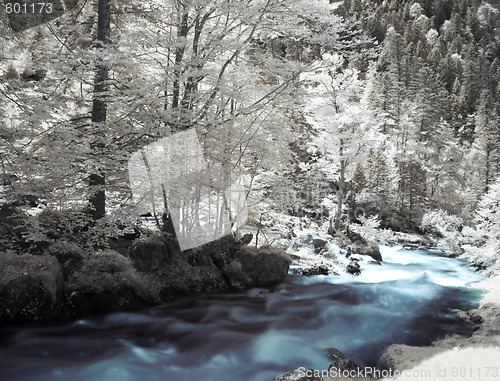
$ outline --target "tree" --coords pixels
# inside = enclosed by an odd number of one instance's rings
[[[108,65],[105,61],[106,47],[111,43],[110,38],[110,0],[98,0],[97,11],[97,28],[98,60],[94,82],[93,101],[92,109],[91,113],[92,117],[91,135],[91,150],[97,160],[95,160],[95,170],[89,174],[90,197],[90,201],[93,212],[93,218],[98,219],[104,217],[105,213],[105,173],[98,163],[102,155],[101,151],[105,148],[105,135],[107,111],[107,106],[106,93],[108,89],[109,69]]]
[[[362,97],[362,82],[359,78],[356,70],[352,69],[340,70],[343,62],[342,57],[325,54],[322,60],[316,62],[314,71],[303,75],[302,79],[309,85],[309,102],[306,109],[309,121],[320,134],[318,144],[321,150],[325,151],[327,158],[335,163],[337,168],[337,207],[329,232],[339,230],[343,213],[343,208],[347,195],[347,176],[351,176],[350,169],[353,163],[363,161],[367,154],[371,145],[376,141],[376,119],[371,115],[366,101],[366,97]]]
[[[29,38],[15,40],[15,55],[29,54],[34,68],[43,70],[44,77],[31,81],[20,80],[2,84],[2,94],[6,94],[8,106],[15,109],[9,129],[19,131],[12,139],[9,156],[26,190],[36,188],[53,203],[61,207],[84,198],[90,198],[95,207],[95,217],[103,216],[105,203],[104,184],[111,203],[124,203],[129,197],[125,169],[128,154],[151,141],[189,127],[195,127],[203,140],[209,160],[228,163],[256,173],[258,166],[279,168],[289,160],[287,140],[294,137],[285,132],[293,122],[286,116],[294,102],[294,84],[306,64],[267,55],[254,49],[257,41],[267,44],[279,34],[301,43],[306,51],[321,42],[327,49],[334,46],[341,23],[330,13],[334,6],[325,1],[318,1],[305,7],[302,1],[289,2],[274,0],[258,3],[212,0],[159,4],[131,1],[117,3],[99,2],[97,16],[90,2],[63,15],[58,23],[53,22],[26,32]],[[27,139],[24,149],[15,149],[20,139]],[[108,28],[110,12],[116,27]],[[23,68],[16,63],[13,67],[23,75]],[[279,160],[269,160],[274,153],[278,153]],[[90,176],[90,187],[82,186]],[[221,145],[220,136],[227,136]]]
[[[498,147],[500,140],[500,133],[498,126],[500,119],[496,111],[491,109],[491,93],[484,91],[481,95],[477,114],[475,119],[476,123],[476,136],[474,145],[479,152],[483,166],[482,175],[482,183],[484,187],[484,192],[488,191],[490,185],[496,177],[498,173],[498,168],[497,164],[499,159],[499,154]]]

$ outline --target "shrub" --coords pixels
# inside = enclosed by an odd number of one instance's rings
[[[462,230],[463,222],[462,218],[449,214],[445,211],[441,210],[435,210],[425,213],[422,219],[421,224],[422,229],[426,232],[439,235],[442,237],[446,237]]]

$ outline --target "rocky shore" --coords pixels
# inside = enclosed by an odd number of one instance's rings
[[[346,381],[366,379],[382,379],[386,381],[399,380],[408,380],[417,381],[424,379],[432,381],[437,380],[467,380],[494,379],[484,376],[487,370],[497,367],[500,362],[500,306],[496,304],[486,303],[476,310],[463,312],[464,318],[469,319],[476,329],[472,337],[455,336],[436,341],[430,346],[421,347],[398,344],[393,344],[386,349],[380,358],[375,369],[368,369],[374,373],[368,373],[366,369],[348,359],[339,351],[335,349],[328,349],[325,354],[333,361],[328,369],[319,370],[299,368],[275,377],[272,381]],[[472,371],[473,375],[467,374],[460,376],[460,372]],[[484,370],[482,379],[475,373]],[[334,351],[338,351],[336,358],[329,354]],[[489,377],[494,377],[491,371]]]
[[[62,214],[51,211],[45,211],[36,217],[28,216],[21,209],[4,205],[0,209],[0,324],[16,324],[30,322],[46,322],[77,317],[85,313],[108,312],[133,309],[160,304],[175,297],[180,296],[222,291],[236,291],[254,287],[268,286],[282,282],[288,274],[290,259],[281,249],[250,247],[239,242],[231,235],[199,248],[180,252],[168,233],[147,234],[127,236],[119,226],[107,226],[91,225],[84,213]]]
[[[367,369],[363,368],[347,358],[339,351],[333,348],[325,349],[325,354],[331,361],[330,368],[321,370],[299,368],[275,377],[272,381],[327,381],[340,380],[344,381],[366,379],[382,379],[387,381],[402,380],[465,380],[496,379],[491,372],[486,377],[486,371],[497,367],[500,362],[500,276],[494,275],[478,283],[473,287],[486,290],[479,308],[468,311],[457,311],[458,316],[468,322],[473,329],[473,335],[469,337],[455,335],[438,340],[427,346],[412,346],[400,344],[394,344],[385,349],[372,373],[367,373]],[[418,241],[405,245],[409,249],[415,249],[433,246],[432,241]],[[465,372],[466,370],[475,374],[460,375],[460,371]],[[483,370],[483,376],[474,373]]]

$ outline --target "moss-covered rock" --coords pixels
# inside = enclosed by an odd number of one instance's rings
[[[145,236],[141,239],[129,240],[114,234],[116,226],[110,221],[91,222],[86,214],[77,211],[61,213],[56,211],[45,211],[36,217],[28,216],[15,206],[3,206],[0,211],[0,278],[0,322],[48,321],[57,317],[73,317],[89,312],[106,312],[139,308],[183,295],[191,295],[216,291],[271,285],[281,282],[286,276],[290,260],[279,250],[241,248],[232,235],[193,249],[181,252],[172,235],[167,233]]]
[[[239,250],[235,253],[235,260],[241,264],[242,269],[250,278],[252,282],[251,286],[257,287],[273,285],[282,282],[286,278],[291,260],[289,256],[285,254],[283,250],[274,248],[263,248],[259,249],[246,247]]]
[[[167,260],[171,258],[171,254],[168,250],[167,243],[162,237],[149,237],[151,238],[136,240],[133,244],[129,252],[129,258],[133,261],[134,267],[140,271],[146,271],[150,272],[157,271]]]
[[[138,272],[129,259],[114,251],[109,250],[87,255],[84,259],[80,270],[72,274],[68,281],[68,299],[71,307],[75,309],[76,313],[89,312],[100,312],[131,309],[136,308],[153,303],[158,300],[158,287],[151,278]]]
[[[251,286],[253,282],[249,275],[244,271],[241,263],[237,261],[232,261],[232,262],[223,267],[223,272],[224,276],[228,279],[229,285],[234,289],[241,290]]]
[[[62,297],[64,292],[64,282],[61,270],[56,258],[48,256],[36,256],[28,254],[18,255],[11,252],[0,253],[0,322],[15,323],[31,321],[46,321],[55,317],[60,311]]]
[[[59,263],[61,267],[64,279],[67,280],[71,274],[76,272],[81,269],[85,255],[84,250],[74,242],[62,241],[58,241],[50,246],[47,251],[48,254],[56,258]]]

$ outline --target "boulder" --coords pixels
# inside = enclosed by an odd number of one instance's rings
[[[73,313],[79,314],[89,312],[102,312],[132,309],[153,303],[158,300],[157,285],[148,277],[138,272],[129,259],[118,253],[111,250],[106,250],[86,256],[79,271],[71,275],[67,283],[67,291],[70,308]]]
[[[325,247],[328,242],[328,241],[321,238],[314,238],[312,241],[312,243],[315,249],[319,249]]]
[[[249,276],[252,281],[252,287],[259,287],[277,284],[283,282],[287,275],[291,260],[287,254],[281,249],[267,247],[258,249],[254,248],[246,247],[239,250],[235,253],[235,260],[240,263],[244,272]]]
[[[238,290],[242,290],[248,287],[253,284],[253,282],[249,275],[244,271],[241,263],[237,261],[233,261],[225,266],[224,266],[223,270],[223,274],[227,277],[230,287]]]
[[[345,231],[345,234],[350,241],[354,243],[362,245],[366,245],[367,243],[367,241],[358,233],[347,227]]]
[[[356,253],[358,254],[370,256],[372,258],[376,261],[382,262],[382,257],[379,248],[378,244],[374,242],[370,242],[366,244],[359,244],[349,245],[349,248],[352,253]]]
[[[57,241],[48,248],[47,253],[56,258],[59,263],[61,267],[63,276],[66,281],[69,277],[69,276],[80,269],[83,263],[84,255],[84,250],[75,243],[66,241]]]
[[[355,275],[359,275],[361,273],[360,266],[357,260],[351,258],[351,260],[349,264],[347,265],[346,270],[349,274]]]
[[[19,255],[7,252],[0,254],[0,323],[21,323],[31,321],[49,321],[58,314],[64,290],[64,281],[60,267],[56,258],[48,256],[36,256],[28,254]]]
[[[327,266],[323,265],[319,264],[321,265],[315,265],[309,268],[302,268],[294,269],[293,274],[298,275],[304,276],[323,275],[328,275],[330,272]]]
[[[238,268],[233,265],[226,268],[234,254],[236,246],[236,242],[231,234],[218,240],[196,248],[184,251],[176,250],[171,243],[171,238],[166,234],[135,240],[127,256],[132,260],[134,267],[142,273],[150,275],[158,281],[161,300],[167,300],[179,296],[220,290],[228,287],[228,283],[232,283],[234,288],[246,287],[247,283]]]
[[[366,247],[361,254],[367,255],[373,258],[375,261],[382,262],[382,258],[378,244],[374,242],[370,242]]]
[[[137,270],[149,272],[155,271],[170,258],[170,254],[167,247],[167,242],[161,237],[151,237],[153,238],[141,239],[136,240],[131,247],[129,253],[129,257]]]
[[[336,368],[337,372],[342,371],[353,371],[358,372],[356,371],[360,370],[364,372],[363,368],[353,361],[349,359],[339,350],[335,348],[327,348],[325,351],[328,358],[333,362],[328,369]]]
[[[333,364],[336,364],[338,361],[347,359],[346,358],[346,356],[339,350],[335,348],[326,348],[325,351],[328,358],[332,361],[333,361]]]

